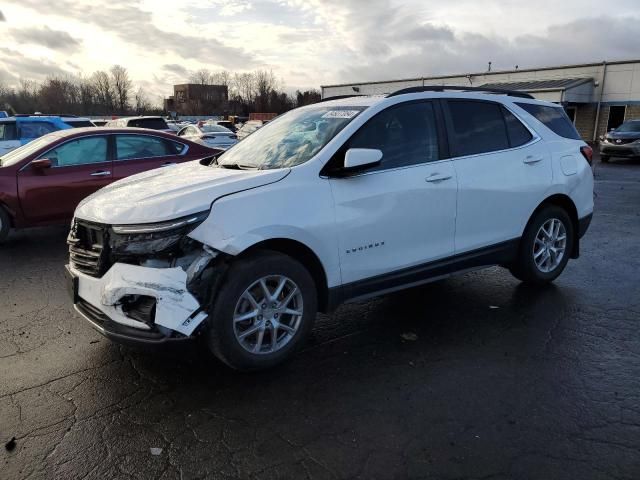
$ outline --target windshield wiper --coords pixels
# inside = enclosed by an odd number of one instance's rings
[[[258,168],[259,167],[249,165],[245,165],[234,163],[225,163],[223,164],[218,164],[219,167],[224,168],[242,170],[257,170]]]

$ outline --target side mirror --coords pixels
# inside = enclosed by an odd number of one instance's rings
[[[377,149],[351,148],[345,154],[344,166],[343,170],[348,171],[352,171],[362,169],[362,168],[379,164],[383,156],[382,151]]]
[[[42,159],[37,159],[32,161],[31,163],[31,167],[36,170],[41,170],[49,168],[51,168],[52,164],[51,160],[47,158],[40,158]]]

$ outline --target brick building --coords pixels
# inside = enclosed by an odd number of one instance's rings
[[[182,84],[178,85],[174,85],[174,95],[164,100],[164,109],[168,112],[177,112],[178,115],[207,115],[220,114],[228,108],[228,87],[224,85]]]
[[[619,126],[623,121],[631,119],[640,119],[640,60],[630,60],[538,68],[425,77],[400,80],[370,82],[322,86],[322,97],[326,98],[339,95],[358,94],[386,94],[406,87],[425,85],[447,85],[502,88],[527,92],[540,99],[562,104],[585,140],[592,141],[610,129]]]

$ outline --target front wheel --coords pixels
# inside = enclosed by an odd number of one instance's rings
[[[574,231],[573,223],[565,210],[555,205],[548,205],[538,212],[528,226],[520,242],[518,257],[510,269],[511,273],[520,280],[527,283],[540,284],[551,282],[561,274],[569,260],[573,247]]]
[[[211,309],[207,341],[210,349],[218,358],[233,368],[240,370],[258,370],[272,367],[288,358],[305,340],[313,326],[317,310],[317,296],[315,282],[305,267],[291,257],[276,252],[264,251],[246,257],[231,266],[226,279],[217,296]]]

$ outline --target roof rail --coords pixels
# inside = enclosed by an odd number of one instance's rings
[[[503,89],[491,88],[458,86],[438,85],[427,85],[425,86],[420,86],[405,88],[388,94],[387,97],[391,97],[404,94],[427,92],[442,92],[448,90],[467,92],[482,92],[494,94],[501,94],[516,97],[532,99],[536,98],[527,93],[518,91]]]
[[[318,103],[334,100],[342,99],[346,98],[359,97],[365,96],[366,95],[358,94],[351,94],[347,95],[341,95],[329,97],[321,99]]]

